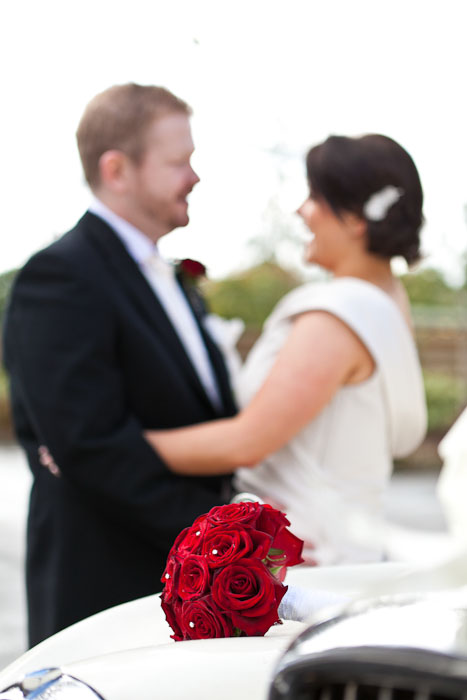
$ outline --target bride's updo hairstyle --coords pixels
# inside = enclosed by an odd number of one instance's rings
[[[396,142],[390,138],[379,134],[369,134],[359,137],[332,136],[310,150],[306,159],[307,173],[311,194],[316,199],[324,200],[339,218],[346,212],[354,213],[367,221],[367,250],[384,258],[403,256],[409,264],[417,261],[420,257],[420,230],[423,223],[423,193],[417,169],[410,155]]]

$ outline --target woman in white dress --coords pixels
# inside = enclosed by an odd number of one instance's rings
[[[309,554],[320,564],[373,561],[385,556],[378,530],[383,495],[392,471],[392,458],[407,455],[421,443],[426,430],[426,409],[421,371],[412,333],[409,304],[400,281],[391,272],[391,258],[402,255],[410,265],[418,259],[423,197],[419,176],[410,155],[398,144],[386,136],[372,134],[357,138],[333,136],[307,153],[307,171],[310,194],[298,211],[314,236],[306,249],[306,260],[330,271],[330,282],[305,284],[284,297],[265,324],[264,331],[249,356],[241,376],[239,392],[241,411],[236,417],[172,431],[151,431],[145,436],[176,473],[200,475],[236,471],[235,488],[252,492],[266,501],[280,504],[290,518],[294,532],[315,547]]]

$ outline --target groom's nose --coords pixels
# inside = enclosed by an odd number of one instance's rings
[[[199,181],[200,183],[200,178],[194,169],[191,166],[191,179],[192,187],[194,187]]]

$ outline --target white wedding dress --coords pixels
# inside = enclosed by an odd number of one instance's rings
[[[291,522],[292,531],[316,547],[309,553],[321,564],[375,561],[385,557],[380,533],[382,497],[393,469],[392,458],[405,456],[420,444],[426,432],[426,407],[421,370],[413,337],[397,306],[389,296],[376,286],[351,277],[335,279],[329,282],[306,284],[294,290],[283,298],[266,322],[262,336],[252,349],[238,380],[238,395],[241,406],[247,404],[263,383],[288,335],[294,315],[311,310],[324,310],[344,321],[360,338],[373,356],[376,368],[371,377],[361,383],[342,387],[320,414],[287,444],[254,469],[238,469],[235,479],[236,490],[251,492],[283,506]],[[312,346],[303,352],[314,353]]]

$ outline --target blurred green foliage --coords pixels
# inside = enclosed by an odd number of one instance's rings
[[[17,270],[11,270],[0,275],[0,322],[2,321],[8,297],[12,283],[17,273]]]
[[[12,427],[11,423],[10,406],[8,392],[8,382],[7,377],[3,368],[0,368],[0,440],[10,440],[13,436]]]
[[[443,276],[439,271],[431,268],[427,268],[416,272],[412,272],[402,275],[400,278],[407,291],[410,300],[412,305],[431,306],[452,306],[458,303],[459,297],[462,292],[462,288],[458,289],[448,285]]]
[[[231,276],[221,281],[207,282],[204,291],[210,310],[215,313],[225,318],[240,317],[249,328],[260,329],[265,320],[279,300],[289,291],[300,284],[302,280],[297,274],[286,270],[273,262],[265,262],[236,275]]]
[[[445,433],[453,423],[458,416],[462,408],[466,393],[466,388],[463,381],[458,378],[438,372],[424,370],[424,381],[428,410],[428,432],[440,433]]]
[[[226,318],[241,317],[248,327],[257,329],[261,328],[266,318],[283,295],[303,282],[299,274],[283,268],[273,261],[267,261],[236,275],[231,276],[219,281],[207,281],[204,290],[211,311]],[[417,272],[402,275],[401,280],[407,291],[412,306],[417,307],[426,314],[426,309],[447,309],[455,316],[455,308],[463,310],[466,300],[466,289],[450,287],[440,272],[434,269],[428,268]]]
[[[8,380],[1,362],[2,353],[0,343],[0,440],[7,440],[12,439],[13,435],[12,431],[10,409],[8,391]],[[4,314],[12,283],[17,273],[17,270],[11,270],[0,275],[0,328],[2,327]],[[1,332],[0,334],[0,342],[1,340]]]
[[[0,400],[5,398],[7,396],[8,390],[8,382],[7,377],[5,373],[2,368],[2,370],[0,370]]]

